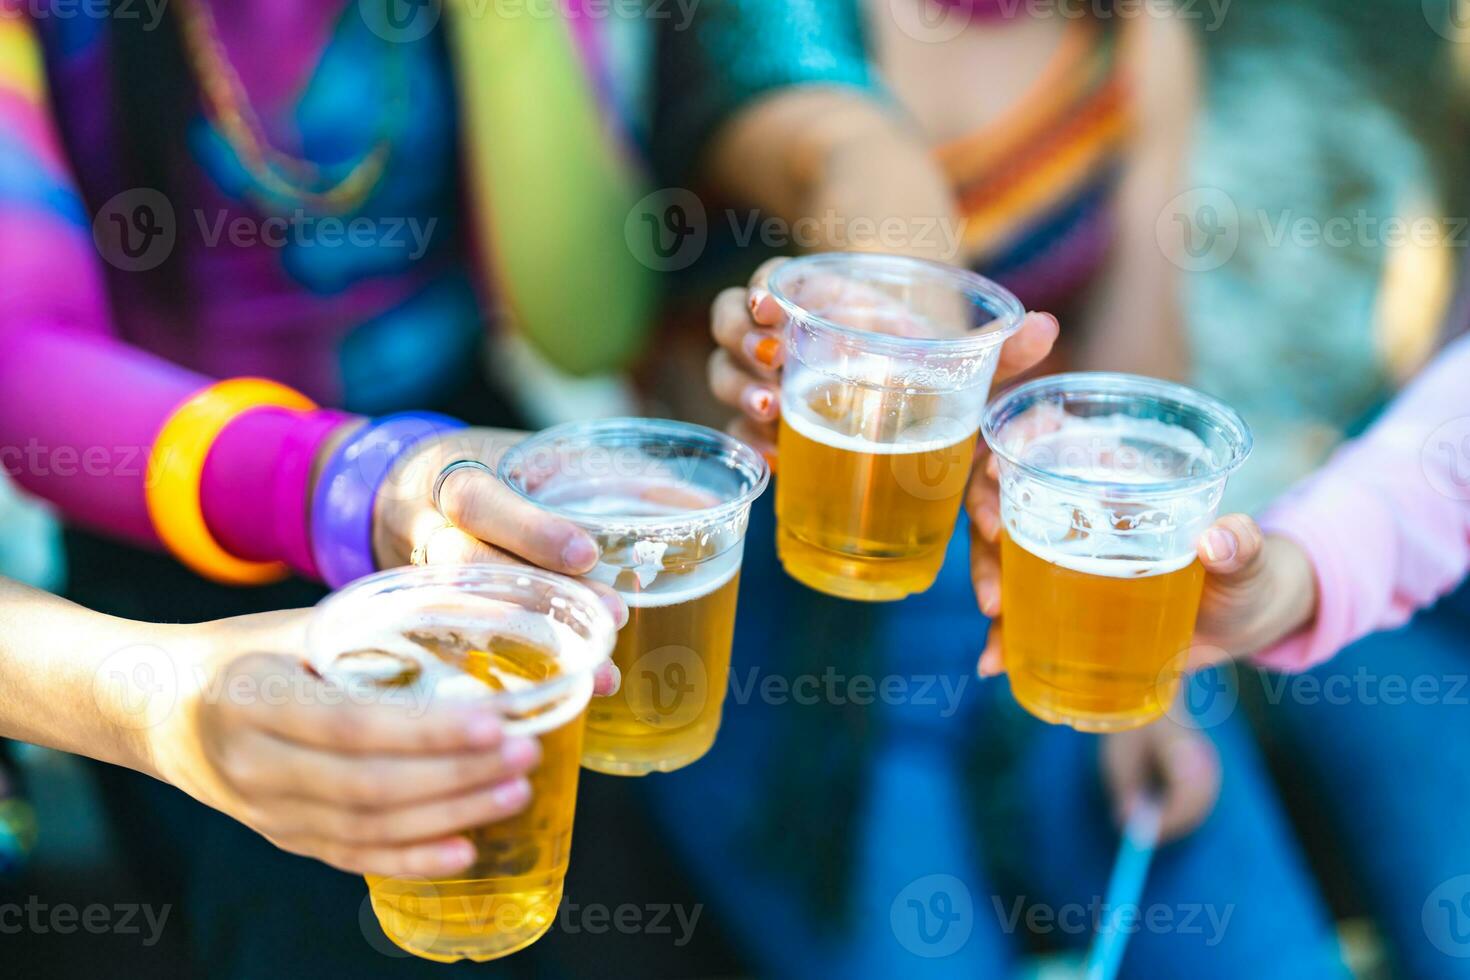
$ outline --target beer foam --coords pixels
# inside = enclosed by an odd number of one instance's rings
[[[727,549],[720,554],[697,563],[693,570],[675,576],[663,575],[665,568],[661,560],[664,551],[660,551],[658,564],[647,563],[630,565],[601,561],[585,577],[614,588],[629,606],[643,608],[675,605],[708,595],[729,582],[741,568],[743,543]],[[630,570],[637,576],[639,587],[635,592],[619,587],[619,580]],[[639,548],[653,542],[637,542],[633,547],[635,557]]]
[[[438,657],[406,634],[421,631],[450,631],[508,637],[558,652],[558,662],[571,683],[556,701],[547,700],[550,709],[523,718],[506,720],[506,732],[534,734],[555,728],[579,714],[593,690],[591,670],[605,655],[567,624],[514,603],[469,594],[450,588],[424,588],[372,596],[370,610],[359,610],[359,616],[340,609],[323,628],[330,631],[331,643],[313,653],[312,664],[323,676],[340,683],[377,685],[383,678],[378,669],[356,670],[341,666],[341,655],[360,650],[378,650],[412,664],[419,673],[403,687],[386,686],[384,696],[401,695],[417,703],[426,697],[429,711],[435,703],[487,699],[515,714],[536,707],[537,687],[546,683],[505,677],[506,690],[498,693],[461,668]],[[359,660],[364,667],[375,666]]]
[[[837,432],[825,426],[813,416],[804,393],[793,397],[783,394],[781,408],[784,419],[796,431],[812,441],[834,448],[856,453],[879,455],[915,454],[946,449],[973,435],[979,425],[966,427],[951,417],[938,417],[917,421],[899,433],[896,441],[880,442],[859,436]]]
[[[1111,578],[1147,577],[1177,571],[1195,559],[1194,542],[1213,518],[1223,480],[1219,486],[1152,492],[1147,486],[1196,476],[1214,463],[1204,442],[1186,428],[1157,419],[1142,419],[1118,414],[1088,417],[1069,416],[1055,406],[1039,406],[1037,411],[1012,421],[1013,435],[1005,449],[1024,462],[1065,480],[1079,480],[1087,483],[1055,484],[1011,465],[1001,466],[1002,520],[1013,541],[1041,559],[1075,571]]]
[[[1050,564],[1093,576],[1124,579],[1139,578],[1168,574],[1188,566],[1195,558],[1194,553],[1152,559],[1098,556],[1082,552],[1070,552],[1065,547],[1042,545],[1030,540],[1023,543],[1018,540],[1018,545]]]
[[[743,549],[743,536],[730,545],[710,529],[698,530],[681,526],[640,528],[616,525],[623,519],[668,517],[677,520],[681,515],[719,505],[719,497],[705,489],[663,475],[593,482],[569,482],[543,488],[536,498],[580,517],[608,517],[615,526],[611,531],[590,527],[600,546],[602,558],[586,577],[615,589],[630,607],[671,606],[707,595],[727,583],[739,570]],[[637,590],[624,588],[629,571],[637,578]],[[690,548],[701,555],[691,562],[682,559]],[[682,570],[678,576],[664,574],[671,565]],[[676,545],[682,546],[670,562],[669,550]],[[723,544],[724,550],[709,554]]]

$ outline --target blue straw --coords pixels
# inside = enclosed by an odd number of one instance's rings
[[[1160,808],[1157,798],[1150,794],[1142,797],[1134,807],[1125,827],[1108,885],[1105,903],[1105,916],[1088,956],[1083,973],[1084,980],[1115,980],[1131,933],[1121,930],[1121,909],[1125,906],[1138,907],[1151,862],[1157,846],[1160,822]]]

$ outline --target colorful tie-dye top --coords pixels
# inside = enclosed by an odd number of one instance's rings
[[[936,149],[937,158],[955,186],[964,229],[962,247],[975,270],[1008,286],[1032,309],[1059,309],[1091,279],[1102,263],[1115,235],[1111,204],[1132,122],[1128,77],[1119,55],[1118,32],[1099,20],[1083,19],[1070,22],[1058,52],[1027,94],[997,122]]]

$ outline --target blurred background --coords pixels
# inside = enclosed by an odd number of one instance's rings
[[[1470,12],[1455,0],[1222,0],[1218,5],[1184,4],[1203,72],[1199,112],[1188,126],[1188,173],[1173,211],[1189,219],[1177,227],[1160,211],[1157,248],[1167,252],[1181,234],[1178,287],[1183,321],[1196,353],[1195,382],[1244,410],[1257,435],[1257,452],[1231,489],[1235,509],[1255,509],[1316,465],[1428,357],[1456,291],[1467,231],[1465,119],[1470,89]],[[684,944],[671,911],[672,936],[648,930],[594,935],[582,919],[559,924],[534,950],[493,967],[496,975],[739,977],[763,975],[765,967],[645,809],[647,789],[586,772],[568,900],[666,907],[698,917]],[[661,272],[660,338],[629,371],[572,379],[513,336],[502,337],[486,363],[534,425],[635,410],[721,421],[723,412],[669,377],[702,370],[710,345],[703,321],[715,288],[742,283],[763,257],[790,249],[734,241],[723,221],[710,219],[708,247],[687,267]],[[12,753],[39,818],[38,841],[23,871],[0,882],[0,903],[38,899],[53,905],[149,900],[99,798],[93,767],[50,751],[17,746]],[[1290,764],[1266,725],[1260,743],[1336,927],[1343,957],[1360,979],[1416,975],[1395,969],[1372,910],[1345,864],[1320,800]],[[0,934],[4,970],[14,976],[188,976],[189,907],[176,907],[153,945],[134,934]],[[58,524],[44,505],[0,484],[0,573],[63,593],[69,580]],[[647,26],[630,16],[612,45],[628,100],[651,101]],[[1077,975],[1080,949],[1039,934],[1020,938],[1019,976],[1057,978]],[[1446,232],[1414,244],[1388,242],[1372,221],[1433,221]],[[1336,218],[1349,222],[1343,241],[1324,244],[1319,232]],[[727,56],[759,59],[759,36]],[[906,833],[923,835],[923,814],[914,813]],[[889,9],[922,0],[886,0]],[[1251,681],[1239,682],[1250,705]],[[1319,231],[1303,235],[1299,219]]]

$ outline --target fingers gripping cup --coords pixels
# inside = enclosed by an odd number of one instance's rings
[[[749,507],[768,482],[768,469],[762,457],[739,441],[701,426],[651,419],[612,419],[556,426],[514,447],[501,462],[501,479],[531,500],[585,528],[599,544],[600,561],[589,575],[616,589],[628,605],[630,620],[619,632],[613,658],[623,677],[619,694],[595,701],[589,710],[582,762],[587,768],[619,776],[680,769],[704,755],[716,740],[728,678],[738,585]]]
[[[788,574],[818,591],[853,600],[896,600],[927,589],[937,577],[967,483],[982,411],[1003,342],[1018,329],[1025,311],[1017,299],[997,285],[967,271],[902,257],[837,253],[798,258],[778,266],[767,285],[788,316],[788,354],[782,376],[777,492],[778,554]]]
[[[361,579],[323,601],[308,627],[308,648],[313,666],[325,677],[343,685],[348,694],[401,702],[427,712],[460,699],[492,699],[503,715],[505,733],[538,736],[543,758],[530,776],[531,800],[520,814],[467,832],[477,851],[475,864],[454,879],[432,880],[419,877],[367,877],[372,907],[382,928],[394,943],[417,956],[439,961],[497,959],[530,945],[549,929],[561,899],[571,840],[585,712],[593,686],[593,671],[611,652],[615,627],[608,610],[588,587],[549,572],[517,566],[486,564],[395,569]]]
[[[1124,374],[1076,373],[1041,378],[1004,393],[986,412],[982,432],[998,460],[1002,520],[1001,573],[1003,648],[1013,693],[1024,708],[1044,720],[1098,733],[1139,727],[1161,716],[1173,702],[1193,632],[1204,579],[1195,544],[1216,517],[1227,478],[1248,457],[1252,437],[1240,416],[1219,401],[1181,385]]]

